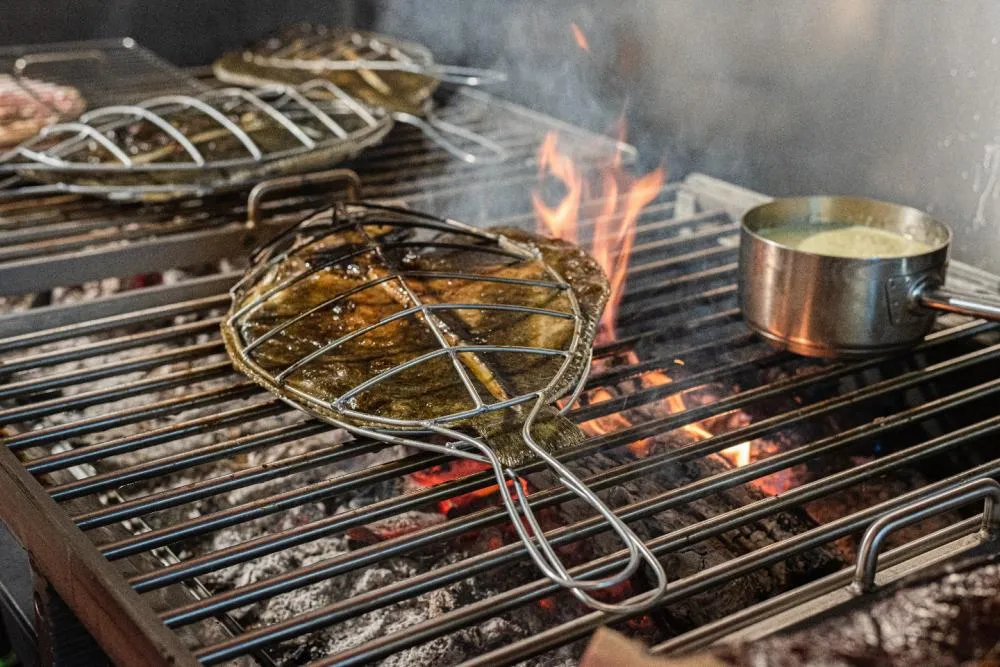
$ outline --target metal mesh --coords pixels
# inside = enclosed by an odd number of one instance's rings
[[[371,85],[379,89],[386,84],[376,76],[379,71],[406,72],[434,78],[441,81],[467,85],[480,85],[502,81],[505,77],[499,72],[482,69],[436,64],[430,51],[420,44],[378,34],[351,30],[330,29],[322,26],[302,26],[282,34],[279,38],[267,41],[253,51],[252,62],[262,66],[315,72],[353,71],[362,72]]]
[[[52,44],[5,46],[0,49],[0,71],[18,78],[36,79],[73,87],[77,89],[91,108],[115,104],[131,104],[155,95],[181,94],[196,95],[207,90],[208,86],[145,49],[130,38]]]
[[[298,284],[322,271],[346,271],[346,263],[362,264],[366,273],[346,292],[329,295],[325,301],[249,340],[244,340],[238,356],[269,386],[290,391],[308,404],[318,405],[349,417],[397,428],[426,428],[427,422],[443,424],[464,420],[487,411],[501,410],[536,398],[527,392],[487,402],[461,359],[463,354],[506,353],[563,357],[564,361],[542,390],[548,401],[558,397],[550,394],[565,373],[570,358],[580,350],[580,309],[573,291],[534,248],[452,221],[419,216],[404,210],[351,206],[301,222],[266,247],[257,257],[249,275],[234,288],[234,311],[227,325],[238,331],[243,321],[268,300],[280,299]],[[415,317],[433,336],[440,347],[379,372],[337,397],[318,397],[288,386],[288,380],[299,370],[323,356],[333,354],[348,343],[403,318]],[[474,407],[470,410],[443,415],[422,415],[403,420],[352,410],[349,406],[357,395],[374,389],[401,373],[439,357],[447,357]],[[308,316],[337,309],[351,309],[359,295],[371,287],[397,295],[400,309],[322,346],[275,373],[255,361],[254,350],[274,338],[278,345],[283,331]],[[527,346],[479,345],[458,339],[438,317],[440,311],[504,311],[574,321],[573,334],[562,349]],[[528,286],[566,295],[568,310],[556,310],[506,303],[426,303],[412,279],[437,279]],[[491,255],[511,266],[532,264],[538,266],[546,279],[536,280],[499,277],[486,273],[409,270],[395,257],[401,249],[416,256],[426,252],[443,250]],[[307,260],[305,269],[247,300],[243,297],[255,287],[255,282],[282,263],[327,239],[355,232],[362,243],[352,244],[319,263]],[[414,232],[432,232],[432,238],[414,238]],[[480,337],[479,332],[469,331],[471,337]],[[379,229],[374,236],[368,229]]]
[[[90,110],[72,122],[57,123],[44,128],[38,134],[0,157],[0,165],[17,172],[54,172],[69,180],[73,174],[101,174],[109,183],[60,184],[65,191],[127,195],[154,192],[209,191],[231,183],[236,173],[314,154],[349,156],[381,138],[391,126],[391,120],[379,111],[367,109],[328,81],[318,80],[297,87],[271,86],[250,91],[238,88],[214,89],[197,96],[169,95],[148,99],[133,105],[117,105]],[[116,174],[168,174],[165,183],[139,181],[115,184]],[[185,172],[196,172],[195,185],[170,181]],[[215,144],[236,148],[235,154],[220,153]],[[23,195],[28,187],[15,190]]]

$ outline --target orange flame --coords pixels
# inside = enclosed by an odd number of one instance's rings
[[[593,223],[591,253],[608,275],[611,288],[609,303],[602,316],[598,337],[598,344],[616,340],[615,324],[628,273],[628,260],[634,243],[637,221],[642,210],[658,196],[666,177],[662,167],[636,180],[621,167],[621,151],[617,149],[601,175],[600,195],[590,200],[588,193],[587,180],[570,157],[560,152],[558,146],[558,134],[554,131],[547,134],[539,149],[538,156],[541,177],[552,176],[564,184],[567,192],[555,206],[549,206],[537,190],[532,193],[532,200],[540,231],[574,243],[578,241],[581,209],[585,203],[599,205]]]
[[[576,23],[572,22],[571,21],[570,26],[575,42],[579,48],[585,51],[590,51],[589,43],[585,35]]]
[[[619,306],[625,289],[630,255],[633,249],[638,219],[643,209],[657,197],[666,179],[662,167],[636,179],[623,169],[621,151],[617,150],[600,174],[599,197],[589,197],[591,184],[570,156],[560,152],[558,133],[549,132],[539,147],[538,158],[541,177],[552,177],[562,182],[566,192],[555,206],[548,205],[538,190],[531,194],[540,232],[575,243],[580,239],[581,211],[593,214],[593,228],[590,252],[608,275],[611,289],[608,304],[602,316],[597,343],[607,343],[617,339],[616,325]],[[603,435],[629,427],[633,423],[624,413],[614,413],[580,424],[590,435]],[[720,451],[718,456],[737,468],[751,463],[751,443],[743,443]],[[662,386],[673,381],[667,373],[656,370],[643,373],[635,382],[643,388]],[[714,436],[700,421],[682,427],[683,433],[695,440],[703,440]],[[671,415],[687,410],[684,392],[667,396],[665,404]],[[589,393],[588,402],[598,403],[614,399],[614,394],[604,387]],[[653,441],[644,439],[629,444],[629,449],[637,456],[647,455]],[[581,48],[587,48],[585,36],[575,24],[570,25]],[[628,351],[626,363],[637,363],[638,359],[633,351]],[[619,125],[619,139],[624,140],[625,126],[623,119]],[[673,359],[674,364],[684,366],[683,359]]]
[[[718,453],[735,467],[742,467],[751,464],[751,446],[749,442],[745,442],[722,450]]]

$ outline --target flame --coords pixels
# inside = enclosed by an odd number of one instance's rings
[[[610,278],[610,300],[601,318],[597,344],[617,341],[616,321],[627,280],[629,260],[634,244],[638,219],[643,209],[657,197],[665,181],[664,168],[659,168],[637,179],[623,168],[621,151],[617,150],[602,170],[597,184],[589,180],[571,157],[559,150],[559,135],[553,131],[546,135],[538,150],[540,179],[553,178],[561,182],[566,192],[558,202],[550,207],[538,189],[531,194],[539,231],[575,243],[581,241],[581,213],[585,212],[593,221],[590,252]],[[590,435],[604,435],[630,427],[634,422],[624,413],[613,413],[582,423],[581,428]],[[719,451],[718,456],[736,468],[751,463],[751,443],[746,442]],[[656,370],[642,373],[634,382],[641,389],[666,385],[673,381],[666,372]],[[703,421],[682,426],[682,431],[690,438],[697,441],[714,437]],[[664,403],[669,413],[674,414],[687,410],[684,391],[667,396]],[[598,388],[588,393],[587,402],[593,404],[614,399],[615,394],[607,388]],[[629,443],[629,449],[637,456],[647,456],[652,445],[651,438]],[[581,48],[587,48],[586,38],[575,23],[570,25]],[[639,362],[636,353],[630,351],[625,354],[625,362],[631,364]],[[623,141],[625,134],[625,119],[619,119],[618,138]],[[754,483],[766,491],[774,491],[766,484],[759,484]],[[594,185],[598,186],[598,196],[590,196]],[[684,366],[684,360],[672,359],[675,365]]]
[[[556,207],[548,207],[538,190],[532,193],[533,207],[541,228],[550,235],[573,243],[577,242],[577,225],[583,189],[583,179],[572,159],[558,151],[558,133],[549,132],[538,149],[539,170],[543,174],[547,172],[565,185],[566,193]]]
[[[589,42],[583,32],[575,22],[570,22],[570,28],[577,46],[581,49],[589,52],[590,50]]]
[[[742,467],[751,464],[751,446],[749,442],[744,442],[737,445],[722,450],[718,453],[735,467]]]
[[[538,157],[541,179],[550,176],[562,182],[567,192],[555,206],[548,205],[538,190],[531,194],[539,231],[574,243],[578,243],[581,209],[596,204],[590,252],[608,275],[611,289],[608,305],[602,316],[597,340],[599,344],[616,340],[615,324],[628,273],[628,261],[634,242],[638,218],[643,209],[657,197],[665,181],[665,173],[662,167],[636,179],[623,169],[621,152],[618,148],[600,175],[600,195],[589,198],[588,180],[570,157],[559,151],[557,131],[547,134],[539,148]],[[620,135],[624,136],[624,121],[620,125]]]

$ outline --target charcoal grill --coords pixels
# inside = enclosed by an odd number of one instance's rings
[[[745,331],[734,299],[738,214],[764,197],[704,176],[694,175],[666,187],[640,218],[617,340],[594,349],[598,370],[588,379],[584,397],[606,388],[610,397],[578,404],[567,413],[580,422],[629,413],[633,421],[591,437],[559,459],[587,471],[582,480],[599,493],[636,488],[614,511],[632,525],[727,494],[780,472],[825,458],[835,464],[789,490],[648,535],[646,546],[665,560],[693,545],[739,536],[746,527],[911,467],[962,451],[971,455],[912,488],[699,568],[671,581],[656,611],[624,617],[584,612],[547,580],[518,570],[529,556],[517,541],[465,550],[470,535],[489,534],[508,519],[497,503],[353,546],[343,536],[494,485],[488,473],[475,473],[414,490],[400,480],[451,462],[447,455],[385,449],[380,442],[345,436],[286,407],[230,369],[217,330],[238,270],[194,273],[173,283],[30,309],[24,296],[115,276],[187,267],[239,256],[249,235],[245,209],[237,198],[147,207],[121,207],[75,199],[26,201],[3,211],[0,223],[13,239],[0,254],[0,283],[10,311],[0,317],[0,421],[8,431],[0,456],[0,516],[27,549],[40,580],[48,582],[113,659],[122,663],[209,664],[251,659],[266,665],[290,645],[297,660],[320,664],[358,664],[389,658],[469,664],[509,664],[542,656],[551,664],[571,661],[582,640],[598,625],[652,619],[707,592],[722,591],[864,529],[888,512],[1000,472],[995,401],[1000,344],[993,324],[951,316],[915,350],[902,356],[823,365],[774,351]],[[523,158],[500,166],[456,165],[413,132],[396,129],[385,145],[356,164],[369,198],[403,200],[414,208],[477,222],[534,225],[527,193],[537,177],[532,154],[545,131],[577,131],[475,92],[451,107],[452,120],[475,126]],[[657,646],[663,652],[694,648],[736,632],[761,632],[760,620],[802,619],[804,602],[820,606],[850,583],[854,570],[846,562],[838,572],[803,583],[792,581],[756,606],[706,622]],[[978,545],[982,516],[971,514],[896,547],[879,558],[882,581]],[[597,516],[561,513],[565,521],[548,531],[553,545],[585,554],[571,575],[593,577],[619,570],[629,554],[586,551],[604,529]],[[742,467],[716,466],[678,486],[654,488],[647,482],[666,469],[699,465],[736,444],[787,432],[815,434]],[[631,457],[629,444],[678,435],[689,425],[726,416],[738,409],[755,413],[750,423],[719,426],[713,436]],[[326,203],[305,195],[286,195],[262,207],[260,225],[278,227]],[[643,410],[704,386],[722,387],[718,396],[671,413]],[[536,512],[561,510],[570,493],[540,485],[527,498]],[[955,263],[948,280],[972,289],[997,286],[995,277]],[[346,639],[367,617],[418,609],[353,640]],[[320,545],[305,562],[274,560],[276,554]],[[636,377],[669,370],[673,382],[638,387]],[[283,613],[247,615],[246,608],[288,601]],[[295,607],[297,593],[327,591],[305,608]],[[393,579],[385,564],[402,560],[408,569]],[[808,429],[832,418],[841,426],[826,433]],[[58,631],[38,626],[49,644],[59,644]],[[445,608],[415,606],[426,599],[449,601]],[[269,566],[252,572],[240,568],[263,558]],[[873,453],[861,463],[845,457],[860,450]],[[539,463],[517,470],[522,477],[539,473]],[[462,595],[432,597],[461,585]],[[593,225],[585,220],[580,234],[586,241]]]

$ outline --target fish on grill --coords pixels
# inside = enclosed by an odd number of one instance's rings
[[[401,54],[408,60],[420,66],[433,66],[433,57],[425,48],[412,42],[402,42],[373,33],[306,24],[285,28],[277,34],[243,50],[226,53],[213,64],[213,72],[219,80],[238,85],[253,86],[276,82],[297,85],[322,76],[367,105],[420,116],[438,84],[437,79],[415,72],[399,70],[345,69],[341,70],[310,68],[301,65],[329,60],[344,61],[360,60],[392,63],[394,59],[389,52]],[[377,54],[371,51],[372,44],[384,47]]]
[[[531,456],[520,435],[529,404],[477,413],[472,391],[486,405],[541,391],[548,403],[573,388],[586,372],[591,343],[610,288],[600,266],[582,250],[568,243],[509,228],[490,229],[501,240],[478,238],[446,229],[424,239],[405,223],[407,212],[353,205],[334,213],[322,232],[311,232],[307,222],[280,261],[256,267],[235,292],[230,314],[223,326],[224,341],[237,368],[272,391],[322,417],[360,427],[411,430],[422,421],[467,414],[448,425],[467,427],[481,437],[507,466],[523,463]],[[533,437],[543,446],[554,451],[579,442],[582,436],[578,428],[547,405],[534,423]],[[472,388],[466,385],[449,354],[432,356],[442,348],[442,339],[450,345],[564,350],[567,355],[546,355],[510,350],[457,351],[455,359],[466,371]],[[574,315],[572,294],[578,306],[579,318]],[[564,282],[555,284],[549,268]],[[429,355],[421,363],[399,367]],[[504,253],[505,247],[518,249],[519,253]],[[419,301],[427,310],[413,308]]]
[[[381,139],[391,129],[392,119],[374,109],[367,119],[330,103],[323,91],[274,87],[255,91],[230,90],[212,91],[195,97],[175,96],[144,101],[132,106],[117,106],[93,110],[80,119],[103,137],[104,141],[79,135],[77,125],[34,138],[8,154],[9,167],[24,177],[37,182],[113,190],[123,196],[131,190],[145,200],[167,199],[190,192],[202,193],[257,180],[270,175],[304,172],[348,158]],[[340,127],[341,136],[316,112],[323,113]],[[203,161],[200,165],[191,152],[193,146]],[[260,154],[255,157],[248,143],[256,147]],[[44,164],[36,155],[45,155]],[[177,134],[190,144],[186,147]],[[123,155],[132,165],[124,164]]]

